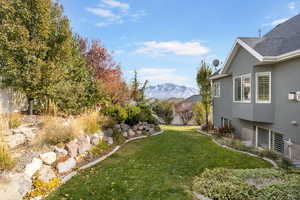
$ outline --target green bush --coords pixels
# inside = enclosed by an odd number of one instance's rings
[[[166,124],[170,124],[172,121],[174,116],[173,115],[173,104],[170,103],[166,101],[157,101],[153,106],[153,110],[156,115],[162,119],[163,119]]]
[[[249,169],[243,170],[221,169],[214,169],[210,170],[208,169],[195,179],[193,187],[194,191],[207,197],[220,200],[264,200],[295,200],[300,198],[300,176],[295,174],[288,174],[276,169]]]
[[[89,151],[94,155],[100,155],[104,153],[110,149],[109,143],[108,145],[106,142],[102,141],[97,145],[95,146]]]
[[[125,138],[122,134],[121,132],[120,132],[116,129],[113,130],[113,135],[112,135],[114,142],[115,143],[119,145],[119,144],[123,144],[124,143],[126,139]]]
[[[127,120],[128,116],[126,109],[118,105],[112,105],[114,106],[109,106],[104,109],[104,114],[111,117],[116,121],[119,123],[123,123]]]
[[[156,124],[158,123],[156,119],[154,118],[151,107],[145,103],[141,103],[137,106],[141,109],[141,111],[139,115],[139,121],[142,122],[147,122],[151,124]]]
[[[127,119],[125,121],[126,124],[130,125],[134,125],[138,123],[139,121],[139,116],[141,112],[141,109],[139,107],[130,105],[127,105],[125,108],[127,112]]]

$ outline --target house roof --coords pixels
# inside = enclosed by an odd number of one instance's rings
[[[277,56],[300,49],[300,14],[295,16],[283,23],[278,25],[273,29],[261,38],[240,38],[256,51],[263,56]]]
[[[278,25],[273,29],[261,38],[257,37],[241,37],[237,38],[231,51],[225,63],[221,74],[227,75],[227,71],[239,48],[242,47],[248,51],[251,54],[258,60],[258,64],[270,64],[287,60],[296,57],[300,56],[300,13],[294,17],[281,24]],[[215,79],[224,77],[219,74],[210,78]]]

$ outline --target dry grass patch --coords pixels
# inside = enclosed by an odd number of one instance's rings
[[[107,118],[101,115],[100,115],[98,111],[89,111],[78,117],[80,118],[75,119],[76,123],[83,128],[84,133],[91,134],[98,132],[106,121],[108,120]]]
[[[0,171],[9,170],[11,170],[15,165],[15,159],[12,157],[10,152],[8,148],[5,144],[0,142]]]

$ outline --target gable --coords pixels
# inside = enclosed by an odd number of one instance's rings
[[[259,60],[258,60],[244,48],[243,47],[239,47],[236,51],[235,55],[232,59],[230,64],[228,65],[227,72],[229,74],[235,74],[239,75],[240,74],[251,73],[253,70],[253,66],[257,65],[259,62]]]

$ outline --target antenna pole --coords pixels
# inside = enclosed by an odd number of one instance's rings
[[[261,36],[262,30],[260,29],[258,29],[259,38],[261,38]]]

